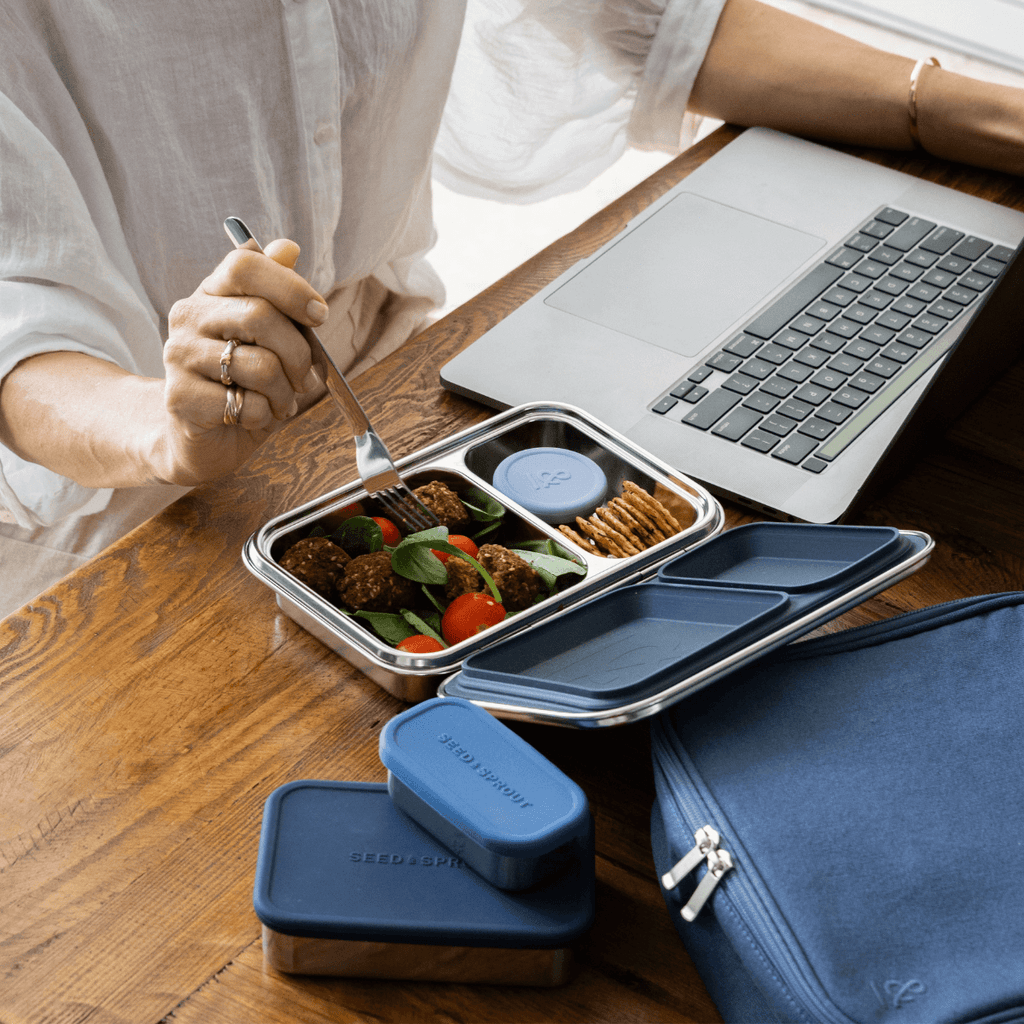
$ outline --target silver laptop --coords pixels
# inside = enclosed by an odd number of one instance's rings
[[[442,368],[441,382],[453,391],[500,408],[543,399],[580,406],[656,455],[721,494],[776,517],[834,523],[850,515],[870,487],[896,470],[909,450],[959,411],[1020,353],[1024,307],[1024,259],[1014,259],[1024,237],[1024,214],[773,131],[751,128],[632,221],[617,237],[555,280]]]

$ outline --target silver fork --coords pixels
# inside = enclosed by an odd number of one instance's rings
[[[332,397],[349,420],[354,435],[357,469],[370,498],[376,500],[409,531],[425,530],[439,525],[436,515],[425,506],[400,476],[386,446],[374,429],[362,407],[342,373],[338,369],[314,330],[300,323],[292,321],[310,345],[315,366]],[[237,248],[245,248],[259,252],[263,250],[242,220],[236,217],[228,217],[223,224],[228,236]]]

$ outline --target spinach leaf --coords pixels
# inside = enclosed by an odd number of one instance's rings
[[[354,613],[354,617],[362,618],[368,621],[375,631],[387,642],[394,645],[418,632],[403,615],[399,614],[360,610]]]
[[[437,616],[427,616],[431,619],[436,619],[436,627],[432,622],[428,623],[425,619],[421,618],[413,612],[407,609],[402,609],[401,614],[410,625],[415,629],[416,633],[433,637],[445,647],[449,646],[440,634],[440,618]]]
[[[354,557],[383,549],[383,533],[380,526],[371,518],[363,516],[354,516],[341,524],[330,537],[350,555]]]

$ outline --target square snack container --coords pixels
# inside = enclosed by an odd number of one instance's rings
[[[380,759],[388,769],[388,791],[396,805],[495,887],[513,892],[532,888],[578,860],[587,843],[591,827],[588,802],[581,788],[514,732],[476,704],[459,698],[433,699],[421,703],[391,719],[380,734]]]
[[[569,980],[573,944],[589,930],[595,913],[594,847],[592,827],[563,871],[526,893],[508,893],[491,885],[392,804],[386,785],[374,783],[301,780],[277,788],[266,801],[254,886],[254,909],[262,924],[265,964],[286,973],[449,982],[554,986]]]
[[[366,490],[357,481],[273,519],[249,538],[241,554],[248,569],[275,592],[278,605],[285,614],[396,697],[407,702],[418,702],[435,695],[442,680],[458,669],[467,656],[559,614],[578,603],[622,585],[653,576],[661,564],[721,530],[724,510],[708,491],[580,409],[568,405],[538,402],[513,408],[396,462],[403,479],[414,487],[438,478],[454,488],[476,487],[500,501],[519,540],[550,539],[587,566],[586,577],[475,637],[433,654],[409,654],[394,649],[280,567],[278,560],[287,548],[318,525],[330,532],[343,520],[343,507],[366,499]],[[510,454],[536,447],[564,448],[587,456],[600,466],[609,482],[605,501],[618,494],[627,479],[683,509],[693,520],[682,532],[636,555],[620,559],[599,557],[573,544],[556,529],[497,491],[490,483],[495,469]]]

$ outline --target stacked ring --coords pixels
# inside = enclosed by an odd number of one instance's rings
[[[237,425],[242,411],[244,392],[233,384],[227,388],[227,394],[225,410],[223,417],[223,423],[228,426]]]
[[[233,382],[228,372],[234,349],[239,345],[239,341],[234,339],[230,339],[220,357],[220,381],[227,387],[231,387]]]

